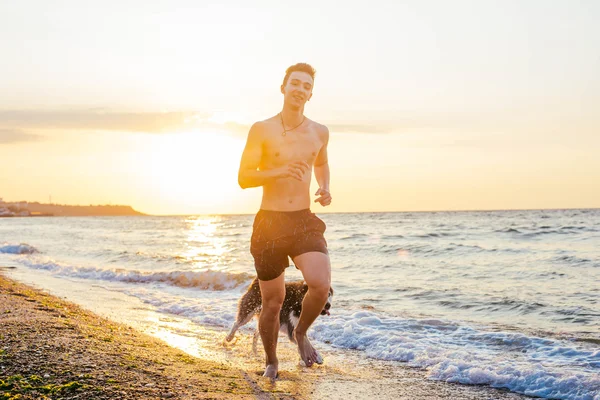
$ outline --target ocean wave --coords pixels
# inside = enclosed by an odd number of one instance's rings
[[[590,228],[583,226],[572,226],[566,225],[568,226],[563,226],[558,229],[562,230],[587,230]]]
[[[114,269],[108,269],[93,267],[76,266],[64,264],[51,260],[22,260],[21,262],[30,268],[46,270],[58,275],[79,278],[131,283],[164,283],[172,286],[208,290],[225,290],[232,289],[252,279],[251,275],[243,273],[232,273],[212,270],[200,271],[165,271],[147,272],[134,270]]]
[[[594,399],[600,392],[600,350],[549,338],[532,337],[520,333],[488,332],[442,320],[421,320],[384,317],[364,310],[350,315],[336,315],[326,319],[320,319],[315,325],[312,334],[314,338],[339,348],[362,350],[370,357],[385,360],[406,362],[411,366],[428,369],[429,378],[465,384],[482,384],[539,397],[566,399]]]
[[[135,287],[122,290],[125,294],[136,297],[146,304],[152,305],[160,313],[175,315],[189,319],[191,321],[200,325],[207,325],[222,328],[230,328],[236,317],[237,303],[241,294],[228,292],[230,295],[223,296],[219,292],[218,297],[212,296],[210,292],[205,292],[199,293],[199,297],[190,297],[170,294],[163,291],[158,291],[141,287]],[[252,322],[248,327],[256,326]]]
[[[494,232],[503,233],[521,233],[521,231],[517,229],[513,228],[503,228],[505,229],[500,229],[494,230]]]
[[[416,235],[413,235],[413,237],[426,238],[437,237],[435,238],[440,237],[452,236],[454,235],[453,233],[437,232],[433,232],[429,233]]]
[[[348,236],[345,236],[339,239],[340,240],[348,240],[365,238],[369,236],[370,235],[359,233],[355,233]]]
[[[139,251],[135,252],[125,251],[116,252],[108,250],[99,251],[98,257],[106,259],[111,263],[135,263],[140,264],[149,261],[164,264],[173,264],[182,265],[180,264],[192,265],[196,263],[201,259],[207,259],[214,258],[218,252],[211,252],[209,248],[205,251],[199,251],[189,255],[161,253],[156,253]]]
[[[487,248],[477,245],[473,245],[457,243],[450,243],[443,251],[452,251],[459,250],[469,252],[495,252],[500,249],[494,248]],[[502,249],[509,251],[512,249]]]
[[[432,289],[420,288],[420,291],[407,295],[407,297],[422,300],[434,300],[452,298],[458,297],[463,294],[457,289]]]
[[[410,253],[428,255],[432,253],[438,254],[443,252],[441,248],[436,248],[428,244],[407,244],[404,246],[393,245],[387,244],[383,244],[377,248],[377,251],[387,254],[396,254],[403,251],[407,251]]]
[[[12,245],[6,243],[0,246],[0,253],[13,254],[32,254],[40,252],[36,248],[30,245],[21,243],[23,244]]]
[[[404,236],[400,234],[395,234],[391,235],[383,235],[382,234],[381,239],[386,240],[390,239],[392,240],[396,239],[400,239],[404,238]]]
[[[594,230],[588,227],[576,226],[570,226],[554,227],[547,225],[536,227],[529,227],[509,228],[497,229],[493,232],[500,233],[510,233],[521,234],[522,237],[536,237],[546,235],[559,235],[580,234],[584,232],[593,232]]]
[[[468,255],[476,253],[494,253],[498,252],[509,253],[521,253],[525,251],[521,249],[501,248],[488,248],[477,245],[454,243],[450,243],[443,246],[445,247],[427,243],[407,243],[402,246],[395,244],[383,244],[378,247],[376,251],[387,254],[393,254],[404,251],[413,254],[428,256],[446,255],[449,253],[463,253]]]
[[[565,263],[571,265],[580,265],[589,264],[596,267],[600,265],[600,261],[596,262],[592,260],[585,258],[579,257],[572,255],[564,255],[560,256],[557,256],[550,259],[551,262],[555,262],[563,264]]]
[[[536,231],[524,233],[522,236],[527,237],[535,237],[545,235],[550,235],[554,234],[561,235],[566,235],[576,233],[576,232],[570,230],[554,229],[555,230],[550,230]]]
[[[537,301],[524,300],[505,297],[501,297],[486,295],[474,296],[463,292],[459,289],[439,289],[411,288],[411,290],[396,290],[396,292],[401,292],[406,297],[431,304],[435,304],[449,309],[460,310],[472,309],[475,312],[485,313],[487,315],[498,313],[509,313],[512,315],[524,315],[536,313],[552,313],[557,309],[554,306]]]
[[[548,305],[538,302],[533,302],[525,300],[510,298],[493,299],[493,298],[485,302],[482,302],[479,306],[478,311],[487,311],[491,312],[508,311],[522,315],[538,312],[540,309],[549,307]]]

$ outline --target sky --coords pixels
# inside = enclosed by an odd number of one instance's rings
[[[0,196],[6,201],[35,201],[65,204],[126,204],[149,214],[254,213],[260,206],[261,188],[241,190],[237,183],[237,169],[250,124],[274,116],[282,107],[281,83],[287,66],[306,61],[317,69],[313,96],[304,114],[330,127],[329,158],[333,201],[331,207],[312,206],[316,212],[470,210],[600,207],[600,23],[600,1],[377,1],[303,1],[294,3],[275,1],[4,1],[0,2]]]

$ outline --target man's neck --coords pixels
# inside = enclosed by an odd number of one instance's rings
[[[286,126],[286,127],[295,126],[299,124],[303,121],[304,117],[303,112],[304,108],[293,109],[284,105],[284,106],[281,112],[281,115]]]

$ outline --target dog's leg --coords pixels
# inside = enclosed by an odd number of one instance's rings
[[[245,325],[251,320],[255,313],[255,310],[244,310],[248,314],[244,315],[242,311],[241,309],[236,320],[225,340],[229,343],[233,338],[234,336],[236,331],[241,327]]]
[[[228,342],[230,342],[233,338],[237,330],[241,325],[236,321],[233,325],[230,331],[226,337],[225,340]]]
[[[257,347],[258,341],[260,337],[258,328],[254,331],[252,347],[253,354],[257,355]]]
[[[299,317],[294,316],[294,311],[291,311],[289,315],[289,323],[287,326],[287,332],[289,340],[293,343],[296,344],[296,340],[294,336],[294,331],[297,325],[298,325]]]
[[[296,344],[296,340],[293,333],[295,328],[292,324],[288,325],[287,330],[288,337],[290,341],[291,342],[295,344]]]

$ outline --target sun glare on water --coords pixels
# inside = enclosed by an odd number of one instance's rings
[[[218,270],[225,269],[225,263],[222,261],[228,252],[226,239],[215,234],[221,218],[217,216],[207,217],[203,217],[192,217],[185,221],[188,226],[188,236],[186,242],[186,249],[180,256],[192,262],[200,269],[207,269]]]

